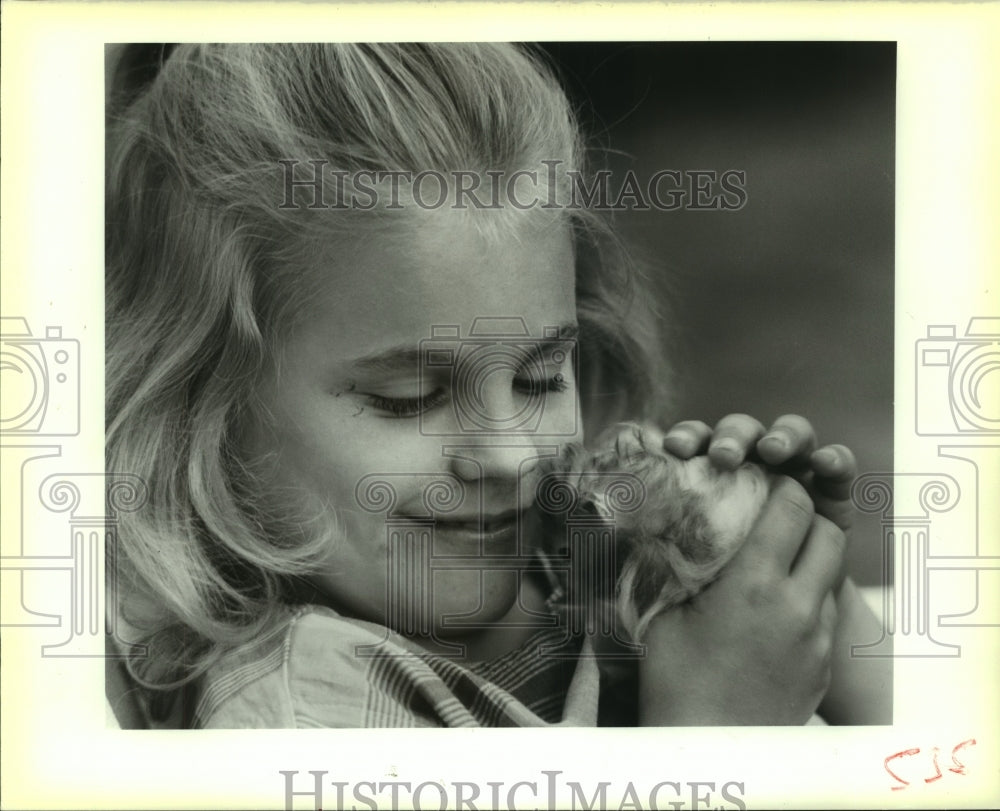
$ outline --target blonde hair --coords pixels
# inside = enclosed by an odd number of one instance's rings
[[[254,475],[237,453],[236,426],[254,414],[254,395],[263,372],[279,355],[281,337],[311,293],[291,262],[304,230],[390,229],[404,222],[398,212],[313,211],[306,207],[283,207],[283,160],[323,160],[338,171],[451,169],[511,172],[549,158],[583,169],[584,150],[565,93],[542,59],[525,49],[505,44],[178,45],[149,84],[114,91],[109,100],[106,211],[106,442],[108,470],[142,476],[150,496],[143,509],[120,517],[120,546],[113,562],[119,596],[117,610],[150,651],[130,664],[133,676],[148,687],[175,687],[194,679],[226,647],[250,640],[274,627],[290,579],[307,574],[326,540],[280,532],[282,516],[265,515],[255,495]],[[608,227],[590,210],[570,211],[576,237],[581,395],[589,432],[622,417],[647,418],[668,382],[654,323],[634,267]]]

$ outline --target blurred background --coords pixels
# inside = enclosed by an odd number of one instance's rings
[[[542,46],[553,58],[595,149],[595,162],[611,170],[613,194],[630,168],[643,184],[659,170],[745,170],[746,203],[740,210],[640,210],[617,213],[614,220],[648,270],[672,315],[667,348],[677,368],[676,418],[715,421],[729,412],[746,412],[767,423],[783,413],[799,413],[811,419],[822,442],[841,442],[856,452],[861,472],[892,470],[893,417],[895,44],[875,42],[555,43]],[[879,584],[882,578],[881,528],[875,516],[858,516],[848,567],[859,584]]]

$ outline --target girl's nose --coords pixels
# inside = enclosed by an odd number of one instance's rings
[[[511,437],[512,441],[505,443],[496,440],[452,446],[443,449],[444,455],[449,458],[450,471],[476,492],[484,509],[499,512],[510,509],[527,509],[535,503],[540,471],[539,463],[541,459],[558,454],[558,446],[538,446],[525,441],[523,437]]]

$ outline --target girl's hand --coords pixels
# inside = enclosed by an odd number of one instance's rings
[[[832,642],[838,614],[832,592],[843,562],[846,540],[843,530],[814,512],[812,500],[801,485],[786,476],[776,482],[747,541],[716,581],[691,601],[654,619],[644,639],[648,651],[640,666],[640,721],[647,725],[802,724],[814,713],[829,684]]]
[[[798,415],[781,415],[768,430],[757,420],[745,414],[732,414],[721,419],[713,429],[701,421],[686,421],[678,423],[669,430],[664,440],[664,449],[683,460],[705,453],[720,470],[732,470],[747,460],[761,462],[775,471],[784,473],[798,480],[812,497],[817,514],[830,520],[846,532],[850,529],[854,510],[850,500],[851,485],[857,473],[857,465],[853,453],[843,445],[818,446],[816,434],[809,421]]]

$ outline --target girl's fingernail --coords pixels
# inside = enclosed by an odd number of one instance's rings
[[[814,461],[824,465],[834,465],[838,460],[838,456],[831,448],[817,450],[812,457]]]
[[[775,432],[765,435],[761,441],[783,450],[788,448],[789,444],[788,438],[782,433]]]
[[[740,447],[738,443],[735,439],[728,437],[724,437],[713,442],[711,446],[712,451],[716,453],[720,453],[725,456],[735,458],[741,455]]]
[[[690,440],[691,436],[689,432],[682,429],[671,429],[664,438],[664,442],[670,441],[673,442],[686,442]]]

